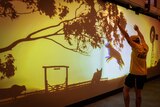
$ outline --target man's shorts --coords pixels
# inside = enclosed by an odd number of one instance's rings
[[[130,88],[134,87],[138,89],[143,89],[144,84],[147,78],[147,76],[145,75],[140,75],[128,74],[128,75],[125,80],[125,85]]]

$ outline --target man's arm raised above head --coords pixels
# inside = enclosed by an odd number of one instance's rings
[[[136,25],[134,25],[134,30],[137,31],[138,35],[143,43],[146,43],[144,39],[144,37],[140,31],[138,26]]]
[[[145,41],[143,34],[141,33],[138,26],[136,25],[134,25],[134,30],[137,31],[139,38],[140,36],[141,41],[146,48],[147,51],[149,48],[146,42]]]
[[[119,18],[117,18],[117,24],[121,32],[124,36],[131,47],[135,47],[137,44],[132,41],[128,34],[125,30],[126,29],[122,28],[119,22]]]

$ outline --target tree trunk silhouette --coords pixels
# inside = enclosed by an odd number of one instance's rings
[[[60,22],[58,24],[51,26],[46,27],[33,32],[31,34],[25,35],[21,38],[13,42],[8,44],[7,46],[3,47],[0,48],[0,53],[9,52],[18,45],[25,42],[40,40],[41,39],[48,40],[56,44],[61,46],[65,49],[85,55],[89,55],[87,50],[91,47],[93,49],[103,47],[105,42],[106,41],[110,43],[113,43],[113,48],[114,46],[119,48],[118,50],[122,49],[123,48],[123,44],[124,38],[122,34],[118,34],[117,31],[118,27],[116,21],[118,15],[120,18],[120,22],[121,26],[125,28],[127,23],[122,12],[119,12],[117,5],[113,4],[114,3],[105,2],[102,0],[47,0],[0,0],[0,18],[9,18],[13,21],[15,20],[22,15],[31,14],[38,12],[42,15],[49,17],[49,19],[54,17],[58,17]],[[6,76],[4,72],[11,74],[8,78],[14,75],[15,67],[16,66],[13,66],[14,61],[14,57],[12,55],[13,62],[9,65],[12,70],[10,71],[6,71],[4,65],[5,67],[5,62],[1,64],[1,58],[0,61],[0,67],[0,71],[2,74],[2,76]],[[62,27],[57,30],[49,34],[43,35],[45,34],[38,36],[40,37],[34,37],[34,35],[39,34],[42,32],[52,28],[53,29],[57,27]],[[51,38],[55,36],[64,36],[64,40],[68,43],[68,47],[57,41],[53,38]],[[25,7],[24,12],[19,12],[16,7],[16,3],[13,2],[17,2],[23,3]],[[69,6],[68,8],[67,2],[69,4],[73,3],[77,3],[78,5],[73,13],[71,13],[70,8]],[[70,13],[75,15],[72,18],[68,19],[63,19]],[[71,49],[70,46],[74,46]],[[84,8],[83,10],[81,9]]]

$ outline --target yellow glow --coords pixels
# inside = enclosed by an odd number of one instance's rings
[[[57,44],[51,41],[44,39],[39,40],[24,42],[19,44],[11,51],[0,54],[0,58],[3,58],[4,55],[8,53],[12,53],[15,59],[15,65],[17,69],[15,76],[9,79],[1,80],[0,83],[0,87],[8,87],[14,84],[25,85],[29,90],[33,90],[44,89],[44,70],[42,67],[46,65],[62,65],[69,66],[69,73],[68,80],[69,84],[87,81],[91,80],[96,69],[102,69],[103,70],[102,74],[102,78],[106,78],[110,79],[117,78],[126,74],[129,72],[130,60],[130,54],[131,50],[129,46],[125,40],[125,47],[121,52],[122,58],[125,64],[123,68],[120,68],[115,59],[113,59],[107,63],[105,58],[108,52],[106,48],[104,47],[100,49],[89,49],[93,51],[91,51],[90,56],[85,56],[75,52],[68,50]],[[31,14],[22,16],[17,19],[13,21],[7,18],[0,18],[0,38],[1,42],[0,44],[0,48],[7,46],[11,43],[19,39],[24,38],[35,31],[49,26],[58,24],[60,21],[58,17],[50,18],[44,15],[40,15],[39,13],[35,13]],[[137,24],[144,35],[148,45],[150,49],[147,59],[147,66],[150,67],[151,49],[152,45],[149,40],[150,28],[154,24],[156,31],[160,36],[160,30],[158,29],[160,24],[158,21],[143,15],[137,15],[133,12],[122,7],[118,7],[120,11],[122,11],[127,21],[127,29],[129,34],[131,35],[135,33],[133,29],[133,24]],[[54,84],[62,84],[65,80],[65,70],[56,70],[50,69],[48,72],[48,79],[49,83]],[[43,35],[47,35],[55,32],[58,28],[53,28],[55,29],[50,29],[42,31],[32,37],[38,37]],[[61,42],[65,46],[69,46],[63,36],[56,36],[52,38],[57,41]],[[75,7],[73,7],[78,5],[70,5],[71,13],[73,13],[66,17],[70,19],[74,16]],[[155,55],[156,53],[155,59],[160,59],[159,52],[157,52],[156,48],[160,47],[157,41],[155,44]]]

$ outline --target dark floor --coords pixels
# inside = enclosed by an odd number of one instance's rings
[[[155,78],[146,82],[144,88],[142,92],[142,107],[160,107],[160,77],[156,77],[158,78]],[[116,94],[105,98],[97,101],[93,103],[85,105],[84,107],[124,107],[123,94],[122,92]],[[133,88],[130,92],[130,107],[135,107],[135,102],[134,104],[135,100],[134,90]]]

